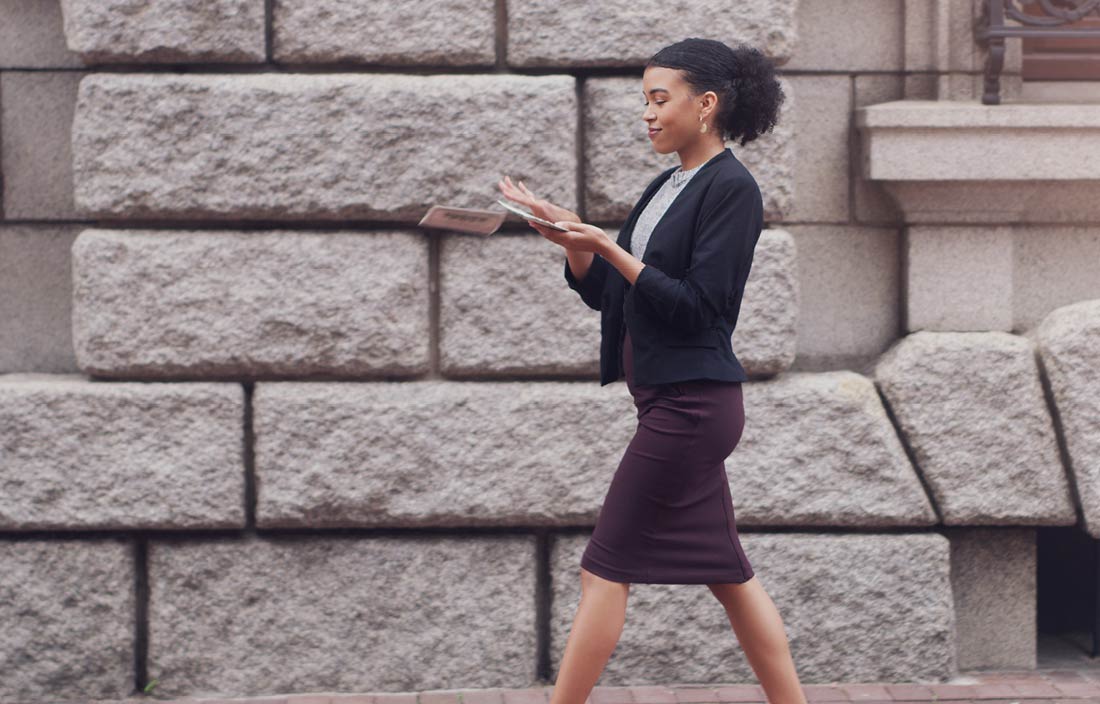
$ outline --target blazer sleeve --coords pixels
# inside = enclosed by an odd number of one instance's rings
[[[682,278],[673,278],[651,265],[643,266],[635,281],[636,295],[643,296],[664,323],[683,332],[694,332],[712,326],[725,311],[726,305],[752,255],[763,224],[763,205],[758,186],[750,179],[742,179],[723,186],[713,184],[703,199],[699,224],[689,267]]]
[[[598,254],[594,254],[592,263],[582,280],[577,280],[569,265],[568,258],[565,262],[564,275],[570,288],[579,293],[581,298],[587,306],[595,310],[601,310],[602,291],[607,274],[609,263]]]

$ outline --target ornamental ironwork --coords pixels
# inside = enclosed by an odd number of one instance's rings
[[[978,42],[985,46],[986,52],[982,104],[1000,104],[1000,75],[1003,68],[1006,37],[1069,38],[1087,38],[1100,36],[1100,28],[1063,28],[1090,15],[1100,16],[1100,0],[986,0],[982,5],[982,13],[975,26],[975,35]],[[1016,20],[1020,25],[1005,24],[1007,19]],[[1028,9],[1038,10],[1039,14],[1028,13]]]

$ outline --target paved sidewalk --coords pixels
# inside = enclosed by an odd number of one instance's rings
[[[944,684],[839,683],[826,685],[804,685],[810,702],[862,702],[866,704],[904,702],[929,702],[995,704],[999,703],[1028,704],[1100,704],[1100,669],[1093,667],[1007,671],[970,671]],[[109,704],[169,704],[174,701],[183,704],[423,704],[547,704],[552,687],[544,686],[527,689],[466,689],[392,693],[341,694],[337,693],[298,694],[226,699],[202,698],[168,700],[155,697],[109,700]],[[759,685],[732,685],[707,685],[610,687],[596,686],[588,704],[680,704],[767,703]]]

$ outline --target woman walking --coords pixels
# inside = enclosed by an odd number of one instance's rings
[[[741,383],[748,378],[730,346],[754,252],[763,224],[762,197],[753,176],[724,143],[739,139],[741,146],[774,128],[784,96],[771,62],[758,50],[743,46],[733,49],[718,41],[692,37],[660,50],[646,64],[641,85],[649,137],[657,153],[678,153],[680,165],[663,171],[648,185],[614,240],[572,212],[542,199],[507,177],[498,184],[504,195],[570,231],[562,232],[530,221],[531,227],[566,250],[565,279],[588,306],[601,312],[600,384],[625,379],[637,410],[638,426],[614,475],[580,563],[582,593],[549,704],[584,704],[622,635],[630,583],[706,584],[724,608],[735,635],[771,703],[805,704],[780,615],[757,578],[739,541],[724,460],[736,447],[745,423]]]

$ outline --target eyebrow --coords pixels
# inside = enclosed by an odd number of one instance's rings
[[[649,91],[649,95],[650,94],[660,91],[661,92],[669,93],[670,92],[666,89],[662,88],[654,88]],[[645,96],[647,92],[643,90],[643,96]]]

